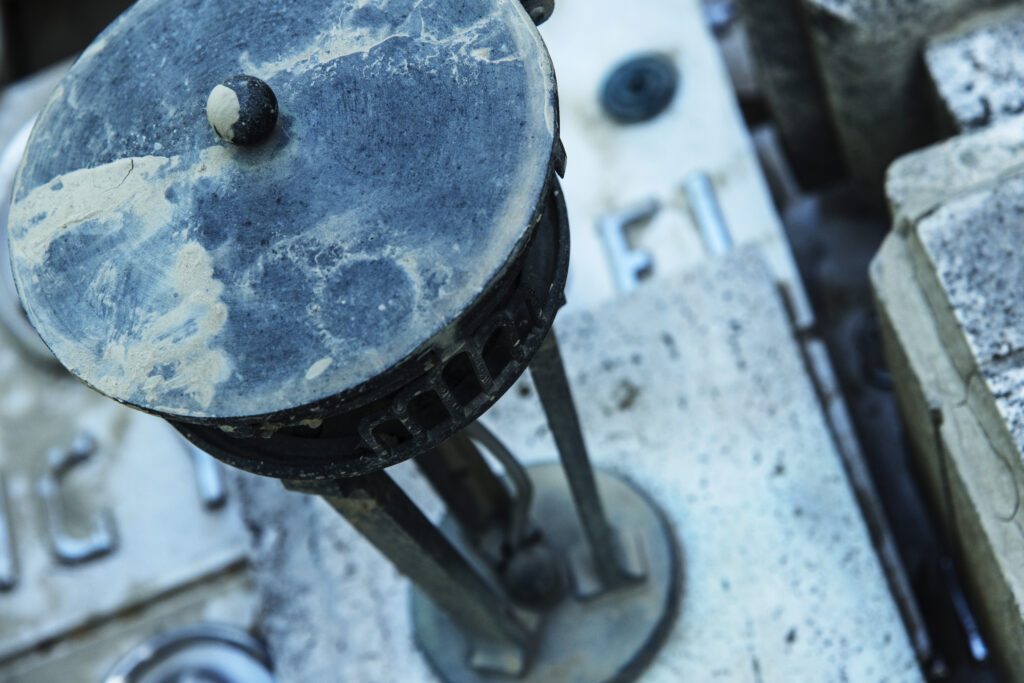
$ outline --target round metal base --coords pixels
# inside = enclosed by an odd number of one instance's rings
[[[682,579],[682,565],[674,535],[659,509],[629,482],[606,472],[595,471],[602,500],[619,538],[625,565],[638,580],[620,589],[604,592],[596,581],[567,482],[559,464],[530,467],[529,471],[535,490],[532,518],[538,522],[550,547],[559,550],[569,579],[570,591],[561,602],[540,616],[532,649],[521,662],[524,669],[515,676],[517,653],[496,653],[467,634],[414,587],[412,593],[412,615],[416,641],[441,679],[448,683],[507,682],[511,676],[524,683],[563,681],[590,683],[632,680],[648,665],[666,638],[676,613]],[[509,663],[511,669],[501,674],[490,666],[496,661]],[[446,517],[441,527],[452,532],[455,521]]]

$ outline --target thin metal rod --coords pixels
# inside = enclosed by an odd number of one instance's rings
[[[465,432],[470,438],[477,441],[493,455],[502,465],[515,493],[513,509],[509,520],[508,541],[512,548],[517,548],[524,542],[529,531],[529,519],[533,497],[533,484],[525,468],[496,436],[480,422],[476,421],[465,428]]]
[[[613,529],[605,513],[598,491],[594,474],[586,449],[554,330],[552,329],[531,362],[530,370],[556,444],[572,493],[583,530],[599,577],[606,588],[610,589],[629,582],[630,578],[620,562]]]
[[[529,638],[528,630],[514,613],[511,604],[499,590],[487,582],[481,574],[427,518],[385,472],[379,471],[361,477],[311,482],[288,481],[285,485],[292,489],[320,495],[383,554],[442,610],[446,612],[468,632],[485,639],[525,649]]]
[[[464,432],[460,432],[435,448],[415,458],[414,462],[431,484],[450,512],[458,521],[462,530],[471,536],[481,534],[494,527],[507,526],[511,517],[509,510],[512,503],[505,487],[469,438]]]

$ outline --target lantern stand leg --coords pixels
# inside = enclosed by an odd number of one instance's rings
[[[593,469],[589,459],[554,329],[552,327],[530,364],[530,371],[555,441],[571,491],[596,574],[604,590],[611,590],[644,579],[633,568],[627,567],[615,532],[606,515],[597,486]]]
[[[380,551],[403,574],[438,606],[470,633],[487,642],[485,646],[500,650],[506,658],[513,651],[524,669],[532,634],[529,628],[499,589],[491,585],[429,520],[385,472],[381,471],[359,477],[317,481],[286,481],[285,486],[292,490],[319,495]]]
[[[460,432],[438,446],[415,458],[414,462],[445,504],[448,511],[458,521],[463,532],[471,538],[477,539],[493,529],[505,529],[509,523],[512,501],[506,488],[492,470],[465,432]]]

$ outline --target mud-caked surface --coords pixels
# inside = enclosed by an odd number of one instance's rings
[[[246,417],[292,409],[353,389],[423,346],[456,318],[521,250],[546,182],[556,126],[553,72],[538,34],[516,0],[279,3],[271,0],[168,3],[143,0],[112,25],[79,59],[40,117],[18,180],[10,222],[14,275],[31,320],[58,358],[85,382],[120,401],[186,419]],[[217,139],[204,110],[211,89],[238,72],[266,80],[278,99],[280,118],[270,138],[256,146],[236,147]]]

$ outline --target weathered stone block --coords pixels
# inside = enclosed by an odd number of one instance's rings
[[[922,218],[951,198],[969,194],[1007,179],[1024,174],[1024,119],[1016,118],[969,135],[963,135],[903,157],[893,163],[888,172],[886,188],[891,211],[898,231],[905,232]]]
[[[929,37],[979,9],[1004,4],[1006,0],[802,0],[814,49],[844,155],[850,171],[869,191],[880,195],[886,167],[897,157],[934,139],[923,71],[920,61],[920,51]]]
[[[1019,456],[1006,452],[1005,442],[991,439],[968,398],[977,380],[966,380],[955,366],[932,307],[915,275],[915,267],[907,238],[895,232],[889,236],[872,265],[871,274],[887,358],[903,415],[917,456],[917,466],[938,513],[959,554],[963,574],[986,633],[997,656],[1014,681],[1024,680],[1024,608],[1024,516],[1020,503],[1024,473]]]
[[[804,27],[800,0],[740,0],[740,10],[757,64],[760,86],[794,171],[804,187],[822,186],[842,174],[842,163],[827,104]]]
[[[964,572],[999,656],[1016,680],[1024,680],[1024,612],[1021,607],[1024,590],[1024,413],[1024,313],[1017,302],[1024,285],[1024,261],[1018,247],[1024,237],[1024,148],[1021,141],[1024,124],[1019,118],[975,134],[962,136],[898,160],[889,171],[888,191],[897,227],[875,260],[871,273],[890,365],[909,432],[917,450],[919,467],[943,520],[960,551]]]
[[[931,38],[925,50],[925,63],[940,104],[944,124],[950,132],[975,130],[1024,112],[1024,8],[1017,5],[976,14],[948,31]]]

